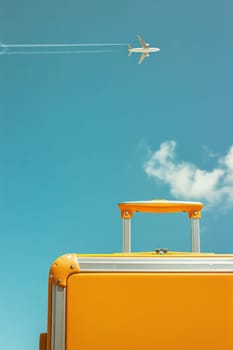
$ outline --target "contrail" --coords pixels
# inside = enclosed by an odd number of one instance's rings
[[[93,43],[79,44],[75,43],[67,44],[56,44],[52,43],[54,44],[2,44],[3,47],[10,48],[24,48],[47,47],[77,47],[102,46],[124,46],[129,44],[123,43]]]
[[[112,50],[85,50],[79,51],[65,50],[62,50],[58,51],[5,51],[1,54],[4,55],[36,55],[55,54],[79,54],[96,53],[101,53],[112,52]]]
[[[80,51],[74,50],[43,50],[31,51],[30,49],[41,48],[48,48],[52,49],[61,48],[71,48],[69,49],[80,47],[105,47],[124,46],[128,44],[124,43],[82,43],[84,44],[78,43],[56,43],[40,44],[42,43],[34,44],[24,44],[26,43],[18,44],[5,44],[0,42],[0,55],[32,55],[55,54],[78,54],[97,53],[112,52],[112,50],[98,49],[100,50],[78,50]],[[16,50],[19,49],[29,49],[28,51],[23,50]],[[16,49],[12,52],[11,49]]]

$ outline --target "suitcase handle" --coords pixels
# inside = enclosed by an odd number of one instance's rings
[[[154,213],[170,213],[187,212],[191,222],[192,246],[192,252],[200,252],[200,235],[199,220],[201,217],[201,209],[203,208],[203,204],[199,202],[184,202],[178,201],[156,200],[150,201],[124,202],[119,203],[119,207],[121,212],[121,216],[123,223],[123,252],[131,252],[131,219],[135,212]]]

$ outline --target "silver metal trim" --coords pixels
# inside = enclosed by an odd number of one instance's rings
[[[65,350],[65,319],[66,321],[65,313],[66,293],[66,289],[55,285],[53,285],[52,288],[52,319],[51,340],[51,350]]]
[[[125,252],[131,252],[131,220],[130,218],[128,219],[122,219],[122,251]]]
[[[233,272],[233,257],[162,257],[164,258],[158,257],[136,257],[138,258],[130,257],[77,257],[77,261],[80,267],[80,272]]]
[[[200,252],[200,222],[199,218],[192,218],[194,219],[190,219],[191,225],[192,245],[192,252]]]

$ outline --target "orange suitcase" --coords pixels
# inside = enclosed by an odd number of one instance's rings
[[[148,349],[179,350],[216,349],[233,350],[233,255],[200,254],[199,221],[203,204],[194,202],[151,201],[152,202],[128,202],[119,204],[123,221],[123,253],[107,255],[88,255],[70,254],[59,257],[51,266],[49,277],[48,322],[47,333],[40,334],[40,350],[137,350]],[[193,253],[170,253],[163,249],[159,249],[153,252],[143,253],[130,253],[130,225],[131,219],[135,212],[165,213],[187,212],[191,220]]]

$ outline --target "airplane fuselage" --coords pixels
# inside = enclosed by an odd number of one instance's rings
[[[161,50],[158,48],[131,48],[130,47],[129,52],[142,53],[146,55],[152,52],[157,52]]]

